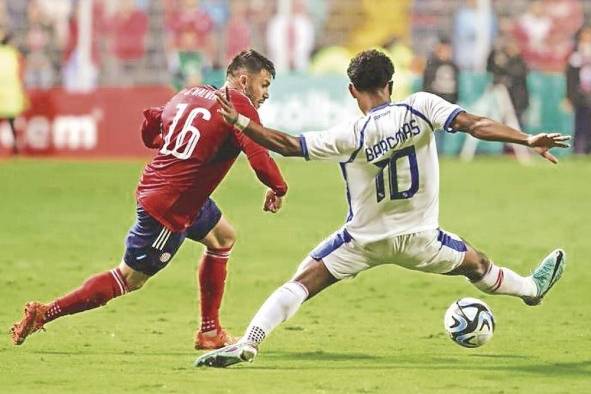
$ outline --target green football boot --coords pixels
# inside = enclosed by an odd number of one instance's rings
[[[534,282],[537,288],[537,295],[533,297],[522,296],[523,301],[528,305],[532,306],[539,305],[543,298],[561,277],[564,271],[566,264],[566,257],[565,252],[561,249],[556,249],[549,254],[537,267],[530,276]]]

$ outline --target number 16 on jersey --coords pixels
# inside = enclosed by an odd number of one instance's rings
[[[172,138],[176,131],[178,122],[182,117],[188,105],[188,104],[177,104],[177,112],[169,128],[168,132],[164,138],[164,143],[159,153],[166,155],[170,154],[181,160],[185,160],[190,157],[195,149],[201,134],[197,127],[192,124],[199,114],[203,120],[208,121],[211,119],[211,114],[207,109],[198,107],[191,110],[187,117],[181,130],[176,137],[174,141],[174,147],[170,150]]]

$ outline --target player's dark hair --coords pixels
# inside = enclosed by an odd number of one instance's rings
[[[356,89],[360,91],[374,91],[383,87],[391,80],[394,73],[394,65],[387,55],[377,50],[366,50],[356,55],[351,61],[347,69],[347,74],[351,82]]]
[[[235,56],[227,67],[226,76],[234,76],[236,71],[243,68],[247,70],[250,73],[259,73],[262,69],[267,70],[275,79],[276,71],[273,62],[258,52],[252,49],[244,50]]]

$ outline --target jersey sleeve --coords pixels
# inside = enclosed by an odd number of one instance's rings
[[[162,117],[163,107],[153,107],[143,110],[144,119],[142,123],[141,130],[142,141],[146,147],[155,149],[161,147],[163,140],[161,135],[162,127]]]
[[[354,152],[361,148],[362,142],[355,129],[356,122],[344,122],[330,129],[323,131],[306,132],[300,135],[300,145],[303,155],[306,160],[317,160],[330,159],[342,161],[348,160]]]
[[[239,147],[246,155],[251,167],[260,181],[275,192],[279,196],[284,196],[287,192],[287,185],[276,163],[271,157],[266,149],[258,144],[241,132],[234,128],[234,135]],[[261,124],[259,116],[256,110],[248,100],[246,98],[242,99],[231,100],[235,108],[240,114],[248,117],[252,121]]]
[[[451,125],[456,116],[460,113],[465,111],[463,108],[455,104],[453,104],[434,94],[423,92],[419,92],[411,96],[412,100],[412,106],[422,113],[423,113],[430,122],[434,131],[437,130],[444,130],[452,133],[456,131],[451,128]]]

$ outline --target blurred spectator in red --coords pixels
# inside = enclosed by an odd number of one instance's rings
[[[18,153],[17,135],[15,127],[15,118],[19,116],[25,109],[25,97],[22,85],[22,75],[23,63],[21,55],[15,47],[10,44],[10,37],[4,28],[0,26],[0,71],[0,104],[0,121],[7,120],[12,133],[12,140],[13,146],[12,151],[14,155]]]
[[[165,3],[165,21],[169,37],[169,48],[173,50],[185,51],[189,50],[202,52],[210,61],[213,57],[214,47],[211,37],[211,33],[214,27],[213,21],[206,11],[200,8],[198,0],[167,0]],[[188,44],[182,37],[187,32],[195,33],[194,40],[191,41],[191,48],[183,47]]]
[[[575,113],[575,121],[574,152],[580,154],[587,154],[591,153],[591,26],[584,26],[577,35],[576,45],[575,50],[570,57],[566,71],[567,87],[567,97],[570,105]]]
[[[28,3],[27,10],[28,27],[25,40],[26,64],[25,80],[28,87],[46,89],[52,87],[56,82],[56,66],[51,58],[51,46],[54,41],[54,30],[52,25],[43,13],[38,1],[33,0]]]
[[[108,26],[111,36],[111,43],[112,51],[118,59],[124,62],[133,62],[139,60],[144,56],[146,35],[148,28],[148,18],[144,11],[136,7],[135,0],[120,0],[119,5],[116,11],[109,19]]]
[[[528,10],[518,21],[516,31],[523,53],[524,58],[530,68],[550,72],[561,72],[564,68],[568,57],[572,50],[572,36],[581,26],[583,22],[582,6],[579,0],[535,0],[530,3]]]
[[[552,19],[553,27],[552,25],[553,30],[560,31],[566,34],[568,40],[572,42],[572,38],[582,26],[584,21],[584,14],[580,0],[543,0],[543,6],[547,15]]]
[[[231,4],[230,15],[226,29],[226,44],[225,63],[228,64],[233,59],[235,55],[251,46],[251,34],[250,21],[248,17],[248,6],[245,2],[235,1]]]
[[[539,70],[547,72],[563,72],[569,56],[573,49],[573,34],[553,28],[552,32],[550,33],[544,46],[538,53],[539,58],[537,65]]]
[[[148,28],[148,18],[145,12],[136,6],[135,0],[120,0],[113,14],[105,20],[105,28],[109,35],[108,70],[108,82],[112,84],[123,85],[127,85],[135,83],[138,76],[138,71],[145,53]]]
[[[581,2],[578,0],[544,0],[543,4],[547,14],[552,20],[552,29],[548,38],[548,44],[545,51],[542,54],[542,70],[552,72],[563,72],[569,57],[573,50],[573,37],[580,29],[584,21],[584,15]]]
[[[279,72],[288,70],[303,71],[307,70],[314,44],[315,39],[314,34],[314,27],[311,19],[307,12],[307,7],[304,0],[292,0],[290,9],[285,10],[279,9],[277,14],[270,20],[267,30],[267,43],[269,50],[269,54]]]
[[[526,58],[531,52],[539,51],[543,46],[552,28],[552,20],[547,13],[541,0],[534,0],[529,4],[527,12],[518,20],[518,28],[525,41]]]

